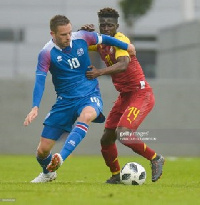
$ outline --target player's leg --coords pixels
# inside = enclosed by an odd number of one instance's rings
[[[45,174],[49,172],[46,168],[50,161],[52,156],[51,151],[52,147],[55,145],[55,141],[54,140],[45,138],[41,136],[39,144],[37,150],[37,160],[38,162],[41,166],[43,170],[43,174],[44,172]]]
[[[41,136],[40,142],[37,151],[37,160],[43,169],[43,172],[37,177],[31,182],[33,182],[37,183],[38,182],[45,182],[49,180],[50,182],[51,178],[48,176],[54,176],[54,178],[56,178],[56,174],[55,172],[51,173],[47,170],[47,167],[51,160],[52,159],[51,150],[55,143],[65,131],[64,126],[63,128],[63,123],[65,123],[63,119],[68,119],[66,115],[66,106],[63,106],[66,104],[65,99],[59,97],[54,105],[53,105],[51,110],[47,115],[44,121],[44,127]]]
[[[111,174],[111,178],[106,181],[108,183],[114,184],[118,184],[120,182],[120,178],[119,174],[120,172],[120,168],[116,143],[115,143],[117,138],[116,131],[117,124],[118,124],[122,114],[124,109],[125,111],[126,107],[123,108],[123,106],[121,103],[121,96],[119,95],[113,107],[109,113],[108,117],[107,117],[105,125],[105,129],[101,139],[101,149],[102,155],[105,161],[105,164],[109,167]]]
[[[116,129],[117,135],[119,137],[117,137],[120,142],[124,145],[130,148],[136,153],[142,156],[148,160],[151,160],[155,158],[156,156],[156,154],[154,150],[149,147],[135,134],[134,134],[136,130],[130,129],[126,127],[119,127]]]
[[[121,143],[130,148],[135,152],[138,154],[151,161],[152,169],[152,181],[157,181],[161,175],[162,173],[162,167],[164,162],[164,158],[160,155],[157,155],[153,149],[152,149],[148,146],[134,134],[139,126],[152,109],[154,105],[154,97],[153,93],[150,88],[148,91],[142,90],[135,94],[130,98],[129,97],[130,102],[129,105],[124,113],[121,118],[117,128],[116,130],[117,132],[117,137]]]
[[[111,178],[106,181],[106,183],[115,184],[120,183],[120,177],[119,175],[120,171],[120,167],[118,157],[117,147],[115,142],[117,137],[116,134],[115,129],[111,129],[105,128],[103,135],[101,139],[101,152],[106,164],[109,168],[112,175]]]
[[[125,96],[124,97],[124,101],[128,102],[128,105],[120,120],[116,130],[117,132],[117,137],[120,142],[126,146],[130,147],[133,151],[149,160],[152,160],[156,155],[155,151],[151,149],[141,140],[135,135],[135,133],[138,128],[148,114],[152,109],[154,105],[154,96],[151,90],[147,91],[143,90],[140,90],[136,92],[138,93],[130,93],[129,95]]]
[[[81,113],[77,120],[77,122],[75,126],[70,133],[67,138],[60,152],[61,153],[55,153],[52,158],[47,168],[50,172],[53,172],[57,170],[62,164],[66,159],[75,149],[85,137],[90,123],[96,118],[97,114],[94,108],[89,106],[88,106],[84,108]]]
[[[78,116],[77,122],[75,126],[70,133],[62,149],[61,150],[60,154],[63,160],[64,161],[73,151],[84,138],[86,136],[89,126],[90,123],[96,118],[97,114],[94,108],[90,106],[86,106],[88,107],[83,108],[82,113],[81,111],[79,118]]]
[[[84,138],[86,136],[88,128],[89,128],[89,124],[100,115],[102,108],[102,103],[101,99],[98,96],[94,97],[89,97],[85,99],[81,103],[77,105],[77,116],[78,116],[76,125],[75,126],[71,131],[66,140],[59,154],[58,153],[54,154],[50,163],[47,169],[52,172],[59,168],[59,167],[62,163],[74,150]]]
[[[63,132],[63,130],[62,130],[48,126],[44,126],[44,127],[37,150],[37,157],[36,155],[37,160],[41,167],[42,167],[43,171],[40,175],[30,182],[35,183],[39,183],[48,182],[53,180],[57,178],[56,172],[49,173],[48,169],[47,171],[47,166],[50,162],[52,157],[51,150],[55,144],[56,140],[60,137]]]

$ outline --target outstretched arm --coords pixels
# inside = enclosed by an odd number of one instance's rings
[[[106,45],[115,46],[120,48],[124,50],[127,50],[131,56],[132,56],[136,54],[135,47],[133,44],[128,44],[113,37],[111,37],[103,34],[101,35],[102,39],[100,37],[99,40],[98,44],[102,44],[101,43]]]
[[[98,44],[102,43],[103,44],[114,46],[121,48],[121,49],[126,50],[128,51],[130,56],[135,56],[136,54],[135,46],[132,44],[125,45],[125,43],[119,42],[116,41],[116,38],[106,35],[102,34],[101,37],[100,35],[98,40],[99,40]],[[78,31],[84,30],[83,31],[91,32],[95,31],[95,27],[94,24],[86,24],[82,26],[81,27]]]

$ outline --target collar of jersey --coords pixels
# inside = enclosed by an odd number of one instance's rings
[[[62,49],[53,42],[53,38],[52,40],[53,45],[54,43],[55,48],[61,51],[64,50]],[[72,49],[72,39],[70,42],[70,46]]]

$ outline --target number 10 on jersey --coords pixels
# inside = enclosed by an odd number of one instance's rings
[[[79,67],[80,67],[80,63],[77,58],[71,58],[73,59],[68,59],[68,63],[69,63],[71,69],[75,69]]]

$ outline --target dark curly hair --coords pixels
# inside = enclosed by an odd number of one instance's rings
[[[98,14],[98,17],[109,17],[118,18],[119,17],[119,13],[114,9],[107,7],[108,8],[104,8],[100,10],[97,14]]]

